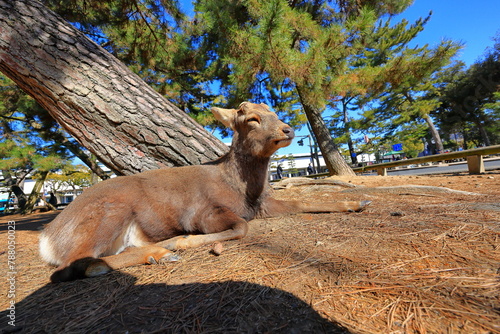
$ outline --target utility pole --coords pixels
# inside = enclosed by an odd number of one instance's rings
[[[298,138],[305,138],[307,137],[309,141],[310,155],[310,159],[314,173],[319,173],[320,167],[319,158],[317,152],[317,146],[313,144],[313,139],[311,135],[309,134],[310,135],[298,136]],[[304,146],[303,139],[300,139],[297,143],[300,145],[298,146]],[[315,156],[316,158],[316,163],[315,160]]]

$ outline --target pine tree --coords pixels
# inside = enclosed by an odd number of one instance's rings
[[[497,35],[495,45],[486,51],[484,57],[465,70],[464,64],[459,64],[447,71],[440,74],[441,80],[447,83],[440,88],[438,97],[441,103],[437,117],[442,128],[449,132],[456,133],[461,133],[464,138],[466,148],[469,142],[475,145],[491,145],[499,142],[499,116],[498,111],[495,107],[500,99],[498,95],[500,84],[500,39]]]
[[[425,123],[434,144],[436,152],[443,151],[443,144],[439,133],[432,119],[432,115],[439,107],[441,102],[436,93],[440,85],[439,78],[435,76],[442,68],[448,65],[460,46],[452,41],[444,41],[434,48],[423,47],[410,49],[405,49],[387,62],[388,66],[392,66],[392,70],[385,73],[386,77],[381,80],[386,83],[382,85],[384,92],[374,98],[375,107],[364,112],[364,125],[385,134],[387,138],[401,137],[399,130],[411,135],[407,130],[411,128],[410,123],[417,123],[413,127],[418,133],[417,124]]]
[[[206,112],[217,97],[210,87],[211,76],[203,70],[210,58],[210,54],[198,52],[197,46],[198,38],[193,34],[194,24],[181,12],[177,1],[137,0],[111,0],[107,1],[89,0],[62,1],[57,0],[45,0],[46,6],[76,25],[84,33],[120,60],[158,92],[191,116],[202,123],[206,123],[213,118],[206,119]]]
[[[13,127],[21,127],[33,137],[37,137],[39,141],[43,141],[44,145],[53,147],[54,151],[62,155],[60,156],[71,158],[75,157],[79,159],[89,167],[96,175],[102,179],[108,178],[108,175],[100,168],[96,162],[89,158],[89,156],[75,140],[69,136],[53,118],[36,101],[23,91],[10,80],[4,76],[0,74],[0,125],[2,129],[2,139],[5,139],[5,134],[9,133],[9,129]]]
[[[106,165],[119,174],[129,174],[165,166],[195,164],[216,158],[228,149],[224,145],[171,103],[163,98],[112,56],[58,16],[36,1],[18,0],[10,1],[0,0],[0,24],[2,28],[0,43],[0,70],[30,95],[75,138],[93,153]]]
[[[43,145],[33,137],[29,131],[20,128],[16,131],[2,131],[2,141],[0,141],[0,170],[3,177],[2,186],[9,189],[16,196],[20,212],[25,213],[30,213],[39,197],[39,193],[47,174],[51,171],[61,168],[67,163],[67,159],[59,152],[55,152],[52,147]],[[37,180],[35,187],[27,197],[20,185],[29,174]]]
[[[410,67],[418,63],[415,55],[410,62],[411,51],[430,54],[436,52],[432,66],[446,62],[446,56],[455,46],[449,46],[445,43],[436,50],[425,47],[414,50],[409,49],[407,45],[423,28],[428,18],[419,20],[409,27],[406,21],[393,25],[387,17],[403,11],[412,1],[390,1],[346,1],[334,4],[324,1],[260,1],[227,3],[215,0],[197,1],[198,19],[204,50],[214,50],[218,56],[211,65],[219,71],[219,77],[229,84],[227,91],[228,99],[254,99],[259,102],[269,99],[281,112],[283,105],[293,110],[297,103],[309,122],[331,172],[337,174],[351,174],[352,172],[341,156],[324,120],[323,113],[328,106],[332,107],[341,101],[351,101],[356,104],[363,95],[377,96],[387,89],[392,89],[397,86],[396,81],[409,81],[411,77],[418,79],[424,76],[415,76]],[[433,58],[425,54],[420,65],[421,72],[427,71],[423,63]],[[345,122],[344,131],[348,132],[350,124]]]

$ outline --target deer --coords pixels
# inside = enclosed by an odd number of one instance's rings
[[[370,201],[311,202],[278,200],[272,197],[268,179],[268,169],[270,158],[278,149],[290,145],[295,135],[293,129],[278,118],[267,105],[244,102],[236,109],[210,108],[216,119],[233,131],[232,143],[227,154],[213,161],[204,164],[151,170],[132,175],[107,179],[88,188],[71,203],[52,221],[42,231],[39,242],[40,254],[43,260],[57,267],[49,279],[54,283],[102,275],[114,270],[136,265],[165,263],[177,260],[177,251],[245,237],[249,228],[247,223],[256,218],[266,218],[301,213],[360,212],[368,205]]]

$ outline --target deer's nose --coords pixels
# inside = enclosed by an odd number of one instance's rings
[[[287,125],[288,126],[286,126],[282,128],[282,132],[290,139],[293,139],[295,135],[294,132],[294,131],[291,127]]]

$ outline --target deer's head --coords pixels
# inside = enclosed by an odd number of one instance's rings
[[[234,131],[233,144],[233,148],[256,157],[267,158],[269,157],[280,148],[288,146],[294,137],[294,130],[288,125],[279,120],[277,115],[269,109],[268,105],[262,104],[256,104],[248,102],[242,102],[238,109],[211,108],[215,117],[226,126]]]

